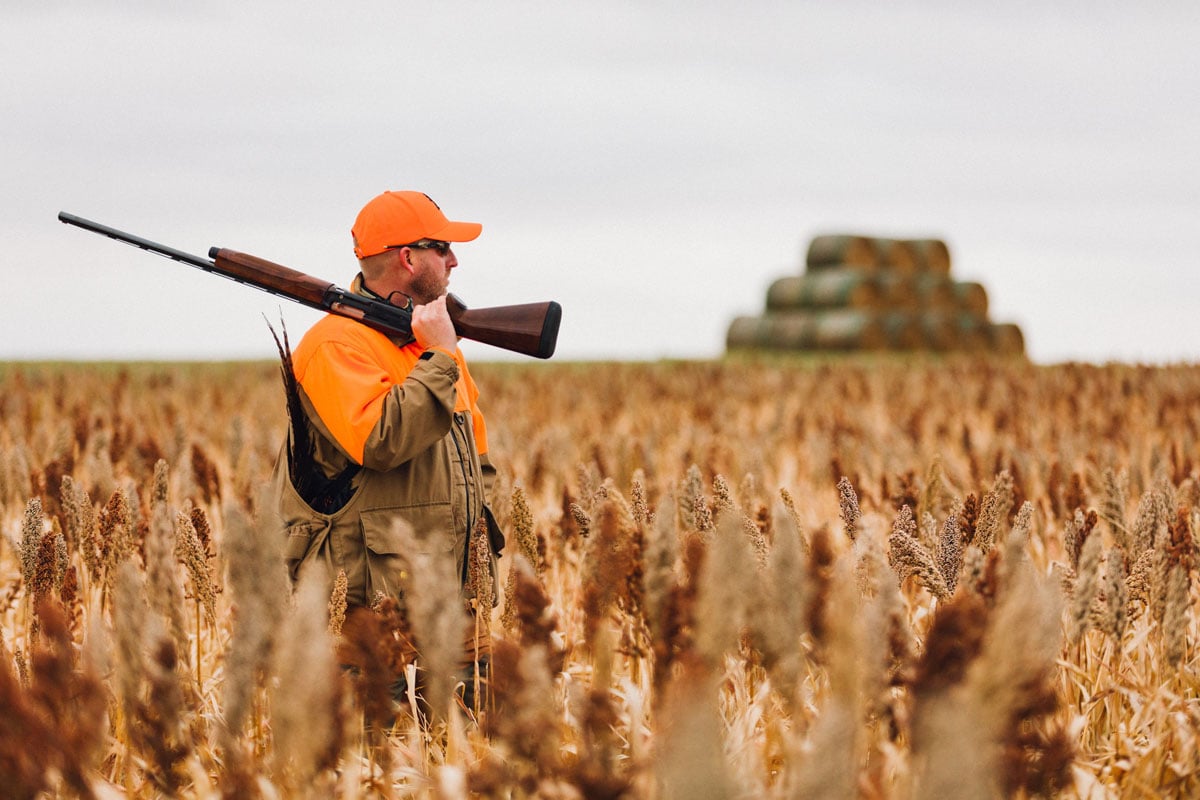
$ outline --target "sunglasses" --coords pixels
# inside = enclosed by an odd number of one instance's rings
[[[451,243],[442,241],[424,239],[416,242],[399,245],[390,245],[387,249],[397,249],[405,247],[417,249],[428,249],[433,250],[441,256],[446,256],[449,252],[451,248]]]

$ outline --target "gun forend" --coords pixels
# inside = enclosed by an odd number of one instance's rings
[[[334,284],[264,259],[229,249],[213,247],[208,252],[213,261],[213,270],[236,280],[253,284],[267,291],[288,297],[303,304],[318,308],[327,308],[326,298],[329,291],[334,288]]]

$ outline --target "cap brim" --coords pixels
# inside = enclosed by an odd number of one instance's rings
[[[482,225],[478,223],[448,221],[446,225],[434,233],[430,234],[427,238],[449,242],[467,242],[476,239],[481,233]]]

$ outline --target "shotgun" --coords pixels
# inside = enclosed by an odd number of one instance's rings
[[[57,217],[61,222],[79,227],[262,290],[312,308],[354,319],[386,334],[411,337],[411,311],[339,288],[333,284],[258,257],[223,248],[210,247],[208,260],[65,212],[60,212]],[[453,294],[447,294],[447,310],[459,336],[521,354],[547,359],[554,353],[561,316],[561,306],[555,301],[471,309]]]

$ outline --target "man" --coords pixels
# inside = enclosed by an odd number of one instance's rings
[[[496,474],[489,460],[485,421],[477,406],[478,390],[470,375],[444,302],[450,275],[458,263],[451,244],[472,241],[482,232],[480,224],[450,221],[427,195],[410,191],[388,191],[369,201],[351,228],[360,269],[351,290],[411,310],[411,337],[393,338],[344,316],[328,315],[311,327],[292,354],[284,356],[291,430],[288,444],[276,467],[277,504],[288,533],[285,555],[294,580],[304,562],[320,558],[333,572],[346,571],[348,606],[370,606],[379,594],[400,597],[403,549],[393,522],[405,519],[423,545],[453,552],[465,583],[470,537],[482,520],[488,522],[494,537],[499,535],[485,506]],[[493,539],[493,564],[500,540]]]

